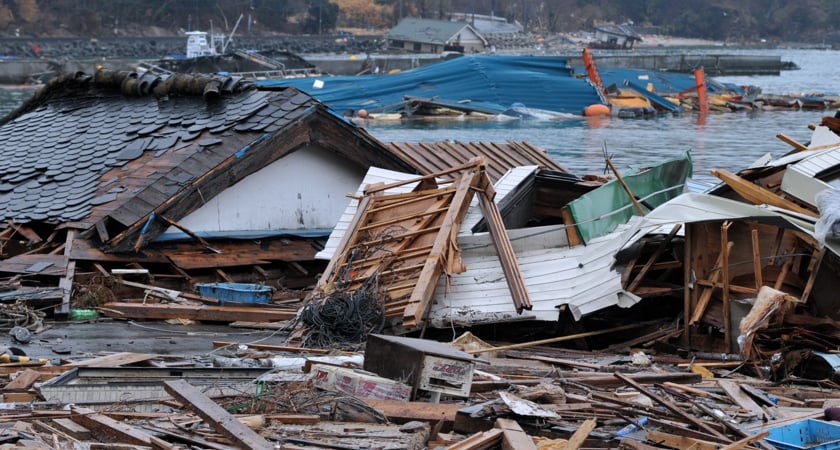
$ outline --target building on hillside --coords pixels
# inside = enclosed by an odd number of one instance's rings
[[[636,42],[642,41],[642,36],[636,32],[631,24],[606,24],[595,27],[595,38],[597,42],[593,47],[615,49],[632,49]]]
[[[484,52],[488,45],[487,40],[471,25],[467,23],[415,18],[404,18],[400,23],[389,31],[386,36],[389,49],[418,53],[441,53],[447,51],[466,53],[477,53]]]

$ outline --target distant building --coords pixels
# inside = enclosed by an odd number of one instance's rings
[[[446,51],[454,51],[464,53],[476,53],[483,52],[488,45],[487,41],[474,27],[467,23],[415,18],[405,18],[385,35],[390,49],[419,53],[440,53]]]
[[[448,14],[449,20],[464,22],[468,23],[480,33],[485,36],[489,34],[513,34],[523,32],[523,27],[518,23],[510,23],[503,17],[492,15],[488,15],[465,13],[456,13]]]
[[[632,49],[636,41],[642,41],[641,35],[637,33],[631,24],[606,24],[595,27],[595,38],[598,43],[597,47],[604,48],[627,49]]]

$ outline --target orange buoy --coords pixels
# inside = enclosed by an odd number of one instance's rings
[[[364,109],[360,109],[358,112],[358,116],[361,118],[366,118],[368,115],[367,111]]]
[[[602,104],[592,104],[594,105],[587,106],[584,110],[584,116],[601,116],[605,115],[610,116],[610,107],[606,105]]]

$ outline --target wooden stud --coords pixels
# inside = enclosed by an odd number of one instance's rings
[[[756,290],[759,290],[763,285],[763,280],[761,256],[760,248],[759,233],[757,229],[751,229],[752,244],[753,258],[755,278],[755,282]]]
[[[651,267],[662,254],[677,233],[681,228],[683,224],[676,224],[666,237],[660,244],[634,279],[632,283],[628,286],[627,291],[633,292],[639,285],[644,277]]]
[[[713,294],[713,288],[706,288],[700,296],[694,309],[691,316],[690,325],[697,323],[702,317],[710,301]],[[733,241],[726,244],[725,252],[719,254],[712,272],[709,277],[709,281],[715,284],[722,274],[722,265],[724,257],[724,253],[729,253],[734,245]]]
[[[731,312],[729,282],[730,278],[729,265],[729,252],[730,252],[728,232],[733,222],[726,220],[721,226],[721,251],[722,259],[721,274],[723,286],[722,289],[723,311],[724,335],[726,352],[731,354]]]

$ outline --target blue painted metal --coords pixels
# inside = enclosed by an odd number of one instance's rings
[[[605,103],[595,87],[584,78],[576,77],[564,58],[552,57],[475,55],[464,56],[411,70],[387,75],[373,75],[326,77],[318,78],[324,86],[315,89],[314,79],[281,79],[256,81],[258,85],[265,87],[293,86],[309,94],[339,112],[366,110],[370,112],[394,112],[404,105],[404,97],[433,98],[437,100],[479,107],[483,110],[501,113],[515,103],[521,103],[527,107],[565,113],[581,114],[588,105]]]
[[[660,108],[673,112],[681,112],[685,110],[679,105],[677,105],[665,98],[659,95],[649,91],[644,87],[625,79],[624,85],[632,89],[647,99]]]

